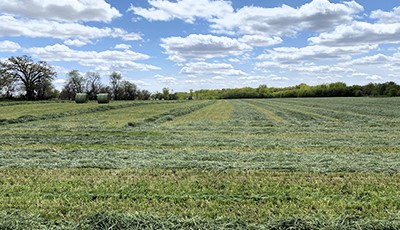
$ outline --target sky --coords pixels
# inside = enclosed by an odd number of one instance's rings
[[[115,71],[120,72],[124,79],[152,92],[161,91],[164,86],[176,92],[203,89],[254,87],[264,84],[270,87],[294,86],[303,83],[313,85],[340,81],[350,85],[393,81],[400,84],[400,2],[393,0],[376,1],[370,0],[343,1],[325,0],[133,0],[0,0],[0,62],[12,56],[29,55],[36,61],[45,61],[54,67],[57,73],[54,85],[61,90],[69,71],[77,70],[84,74],[90,70],[101,74],[103,83],[109,83],[109,74]]]

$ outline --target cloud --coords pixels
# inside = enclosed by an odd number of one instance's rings
[[[127,44],[118,44],[113,48],[117,49],[128,50],[131,48],[132,48],[132,46]]]
[[[242,76],[244,77],[240,77],[237,79],[242,80],[264,80],[267,78],[264,76]]]
[[[210,19],[229,13],[234,12],[230,1],[216,0],[179,0],[175,2],[164,0],[149,0],[148,2],[151,7],[149,8],[136,7],[132,5],[128,10],[131,11],[135,14],[145,18],[150,21],[169,21],[175,19],[179,19],[184,21],[188,23],[193,23],[198,18],[206,19]]]
[[[141,80],[127,80],[132,83],[133,83],[138,86],[141,87],[151,86],[151,84],[145,81]]]
[[[329,59],[350,59],[352,55],[362,54],[377,48],[377,46],[371,45],[350,46],[338,47],[333,47],[318,45],[313,45],[300,48],[294,47],[281,47],[275,48],[271,50],[267,50],[266,54],[259,55],[257,58],[261,60],[272,60],[277,61],[281,63],[288,63],[310,61],[314,60]]]
[[[381,76],[377,75],[372,75],[365,78],[368,80],[374,80],[375,81],[380,80],[383,78]]]
[[[141,35],[136,33],[131,33],[119,28],[110,28],[108,27],[100,28],[88,26],[76,23],[62,22],[44,20],[18,19],[12,16],[0,15],[0,36],[23,36],[35,38],[41,37],[44,38],[53,38],[65,40],[71,45],[81,45],[90,41],[91,40],[109,37],[116,38],[120,38],[124,40],[142,40]]]
[[[114,18],[122,16],[118,10],[103,0],[59,0],[55,1],[51,0],[15,0],[9,1],[3,0],[0,4],[0,11],[10,14],[24,17],[66,21],[96,21],[109,22]]]
[[[238,78],[239,82],[243,83],[241,84],[243,85],[247,85],[258,84],[265,83],[265,82],[267,78],[266,76],[243,76]]]
[[[67,81],[64,79],[57,79],[52,82],[55,84],[60,85],[65,83]]]
[[[346,68],[337,66],[317,65],[308,65],[306,66],[295,66],[291,67],[291,71],[295,71],[301,73],[309,74],[314,75],[318,74],[320,75],[333,74],[346,73],[350,72],[354,72],[354,70],[350,68]]]
[[[302,63],[304,62],[293,63],[281,64],[274,62],[264,61],[266,62],[260,62],[255,64],[256,68],[254,69],[266,72],[276,73],[276,70],[280,70],[284,72],[291,72],[297,75],[301,75],[316,76],[320,79],[327,79],[327,77],[331,78],[333,76],[340,76],[343,74],[347,74],[355,72],[355,70],[346,66],[343,66],[339,64],[335,65],[319,65],[312,63]],[[275,79],[276,74],[271,74],[269,80],[289,80],[283,78]]]
[[[212,23],[211,28],[216,32],[226,33],[237,32],[244,34],[249,34],[286,35],[294,35],[299,31],[306,30],[317,31],[321,31],[332,28],[334,26],[350,22],[355,14],[363,11],[363,7],[354,1],[341,3],[331,3],[327,0],[313,0],[312,2],[305,4],[298,8],[294,8],[283,4],[281,7],[269,8],[250,6],[243,7],[235,12],[226,14],[210,20]]]
[[[166,76],[158,74],[153,77],[155,78],[160,82],[164,84],[173,85],[175,85],[177,83],[177,79],[174,77]]]
[[[372,45],[376,44],[393,43],[400,43],[399,36],[400,38],[400,23],[386,24],[373,24],[365,22],[360,22],[356,21],[348,25],[341,25],[335,28],[333,31],[329,32],[321,33],[319,36],[310,38],[307,40],[313,44],[325,45],[330,46],[346,46],[363,45],[367,44]]]
[[[377,54],[375,55],[362,57],[351,61],[349,62],[343,63],[341,64],[345,66],[360,65],[371,65],[384,64],[388,64],[394,61],[394,58],[383,54]]]
[[[176,62],[183,62],[189,59],[205,59],[221,57],[240,55],[247,51],[253,48],[234,39],[227,37],[223,36],[219,36],[196,34],[192,34],[186,37],[170,37],[161,39],[161,46],[165,49],[167,54],[169,55],[169,59]]]
[[[89,42],[85,41],[82,41],[78,39],[67,39],[69,40],[65,40],[64,43],[66,45],[80,47],[85,45]]]
[[[98,67],[97,70],[106,71],[114,69],[123,70],[136,70],[141,71],[156,70],[161,68],[155,66],[144,64],[134,62],[134,61],[141,60],[149,59],[149,56],[144,54],[135,52],[130,50],[119,51],[113,50],[108,50],[99,52],[95,51],[86,51],[74,50],[64,45],[58,44],[50,46],[42,47],[37,47],[26,49],[26,52],[30,53],[33,56],[41,59],[42,60],[55,62],[56,61],[73,62],[77,62],[83,66],[93,66]]]
[[[391,12],[388,12],[380,10],[372,11],[370,17],[373,19],[378,19],[378,22],[381,23],[400,23],[400,5],[399,7],[395,7]]]
[[[247,75],[246,73],[240,70],[236,70],[231,64],[221,63],[212,63],[200,62],[196,62],[194,63],[189,63],[184,66],[180,71],[181,74],[192,75],[215,75],[232,76],[236,76]]]
[[[215,81],[223,81],[228,80],[224,77],[220,76],[217,76],[210,78]]]
[[[273,74],[274,75],[270,75],[269,78],[270,80],[275,81],[288,81],[289,79],[290,78],[278,76]]]
[[[250,46],[256,47],[261,46],[259,47],[266,46],[270,46],[278,44],[283,42],[283,41],[280,37],[274,36],[275,37],[270,37],[263,35],[246,35],[242,37],[237,40],[239,41],[246,44]]]
[[[21,49],[21,47],[18,43],[6,40],[7,41],[0,41],[0,52],[15,52]]]

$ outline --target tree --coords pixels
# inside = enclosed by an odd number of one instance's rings
[[[98,93],[100,93],[100,92],[103,87],[103,86],[101,83],[101,79],[99,73],[95,72],[87,72],[86,75],[86,92],[88,93],[89,99],[94,100],[95,100]]]
[[[170,92],[169,88],[163,88],[162,91],[164,92],[162,92],[164,100],[169,100]]]
[[[0,63],[0,72],[11,77],[11,78],[17,82],[21,82],[22,86],[26,93],[25,96],[28,100],[33,100],[37,97],[38,89],[40,89],[39,85],[45,82],[51,82],[57,74],[53,71],[52,67],[45,62],[41,61],[37,63],[34,62],[31,57],[25,55],[18,57],[12,57],[3,62]]]
[[[120,82],[122,79],[122,74],[114,71],[110,76],[110,82],[111,86],[112,96],[114,99],[114,100],[118,100],[119,98],[119,94]]]
[[[137,93],[137,98],[140,100],[146,100],[150,99],[151,95],[150,91],[146,90],[138,90]]]
[[[12,98],[14,93],[16,89],[16,80],[10,75],[5,73],[7,72],[4,71],[2,72],[0,72],[0,96],[3,97],[3,96],[6,98]]]
[[[85,90],[86,79],[77,71],[79,70],[73,70],[66,74],[68,78],[61,92],[61,98],[66,99],[73,99],[77,93],[83,93]]]
[[[59,92],[55,89],[50,80],[46,79],[42,79],[36,86],[35,90],[36,94],[36,98],[42,100],[48,99],[54,97],[58,97]]]
[[[121,82],[121,87],[120,85],[122,95],[121,98],[121,99],[126,100],[135,100],[137,95],[137,86],[133,83],[130,82],[126,80],[125,80]]]

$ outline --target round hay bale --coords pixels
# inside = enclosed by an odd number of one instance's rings
[[[98,103],[109,103],[111,99],[111,98],[110,94],[106,93],[100,93],[102,94],[97,94],[97,99]]]
[[[84,103],[88,102],[88,97],[87,93],[78,93],[75,95],[75,99],[76,103]]]

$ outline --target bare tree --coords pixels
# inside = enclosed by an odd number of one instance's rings
[[[52,67],[45,62],[41,61],[37,63],[34,62],[31,57],[25,55],[18,57],[12,57],[8,59],[4,62],[0,63],[0,72],[11,77],[17,82],[21,82],[23,87],[26,92],[25,96],[27,99],[32,100],[36,98],[37,91],[40,85],[44,82],[51,82],[57,74],[53,71]]]
[[[86,75],[86,91],[88,94],[90,99],[95,100],[97,95],[103,87],[101,82],[101,78],[99,73],[95,72],[87,72]]]
[[[77,93],[81,93],[85,91],[85,89],[86,79],[77,71],[79,70],[73,70],[66,74],[68,78],[61,92],[61,97],[64,99],[73,99]]]

